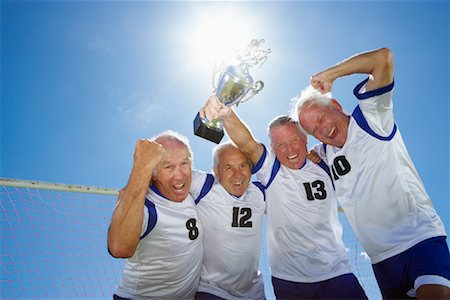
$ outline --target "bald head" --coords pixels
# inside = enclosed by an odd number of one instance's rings
[[[184,136],[174,131],[168,130],[166,131],[161,133],[152,139],[156,142],[160,144],[167,150],[174,148],[183,147],[185,147],[189,154],[189,157],[192,163],[193,158],[193,154],[190,147],[189,142],[189,140]]]

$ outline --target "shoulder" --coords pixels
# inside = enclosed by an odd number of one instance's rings
[[[266,187],[259,181],[254,181],[249,184],[249,185],[247,194],[251,195],[251,196],[259,199],[265,201],[266,199]]]

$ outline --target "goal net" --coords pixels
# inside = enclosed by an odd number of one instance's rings
[[[124,260],[111,257],[107,250],[107,231],[115,204],[118,190],[102,188],[6,179],[0,179],[0,201],[1,219],[0,242],[0,299],[110,299],[121,276]],[[378,288],[368,259],[353,233],[343,214],[340,215],[344,228],[344,241],[348,249],[353,269],[370,299],[380,299]],[[262,244],[260,266],[265,282],[267,300],[275,299],[271,285],[269,263],[264,233]]]

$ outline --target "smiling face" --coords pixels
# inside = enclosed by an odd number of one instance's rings
[[[293,169],[297,169],[301,167],[306,159],[307,151],[306,147],[307,139],[305,135],[300,130],[296,123],[288,122],[288,123],[271,128],[270,131],[271,146],[277,158],[283,166]]]
[[[166,151],[161,161],[157,167],[153,181],[155,185],[164,197],[175,202],[182,202],[187,196],[190,188],[192,175],[191,162],[191,158],[189,150],[181,141],[171,140],[157,141],[161,143]]]
[[[322,142],[333,146],[342,147],[346,142],[349,124],[349,116],[343,113],[340,105],[333,99],[331,106],[311,101],[304,104],[300,112],[299,117],[300,123],[307,133],[312,135]]]
[[[242,196],[246,190],[249,184],[251,176],[251,166],[247,157],[235,147],[230,145],[220,150],[218,157],[218,165],[213,167],[214,172],[219,181],[228,193],[237,196]]]

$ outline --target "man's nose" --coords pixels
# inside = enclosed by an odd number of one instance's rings
[[[184,174],[181,167],[176,167],[174,173],[174,177],[177,179],[181,179],[184,175]]]
[[[238,168],[233,168],[232,170],[232,174],[234,177],[238,177],[242,176],[242,171]]]
[[[287,151],[288,155],[294,152],[295,152],[295,146],[290,144],[288,144],[287,147]]]

